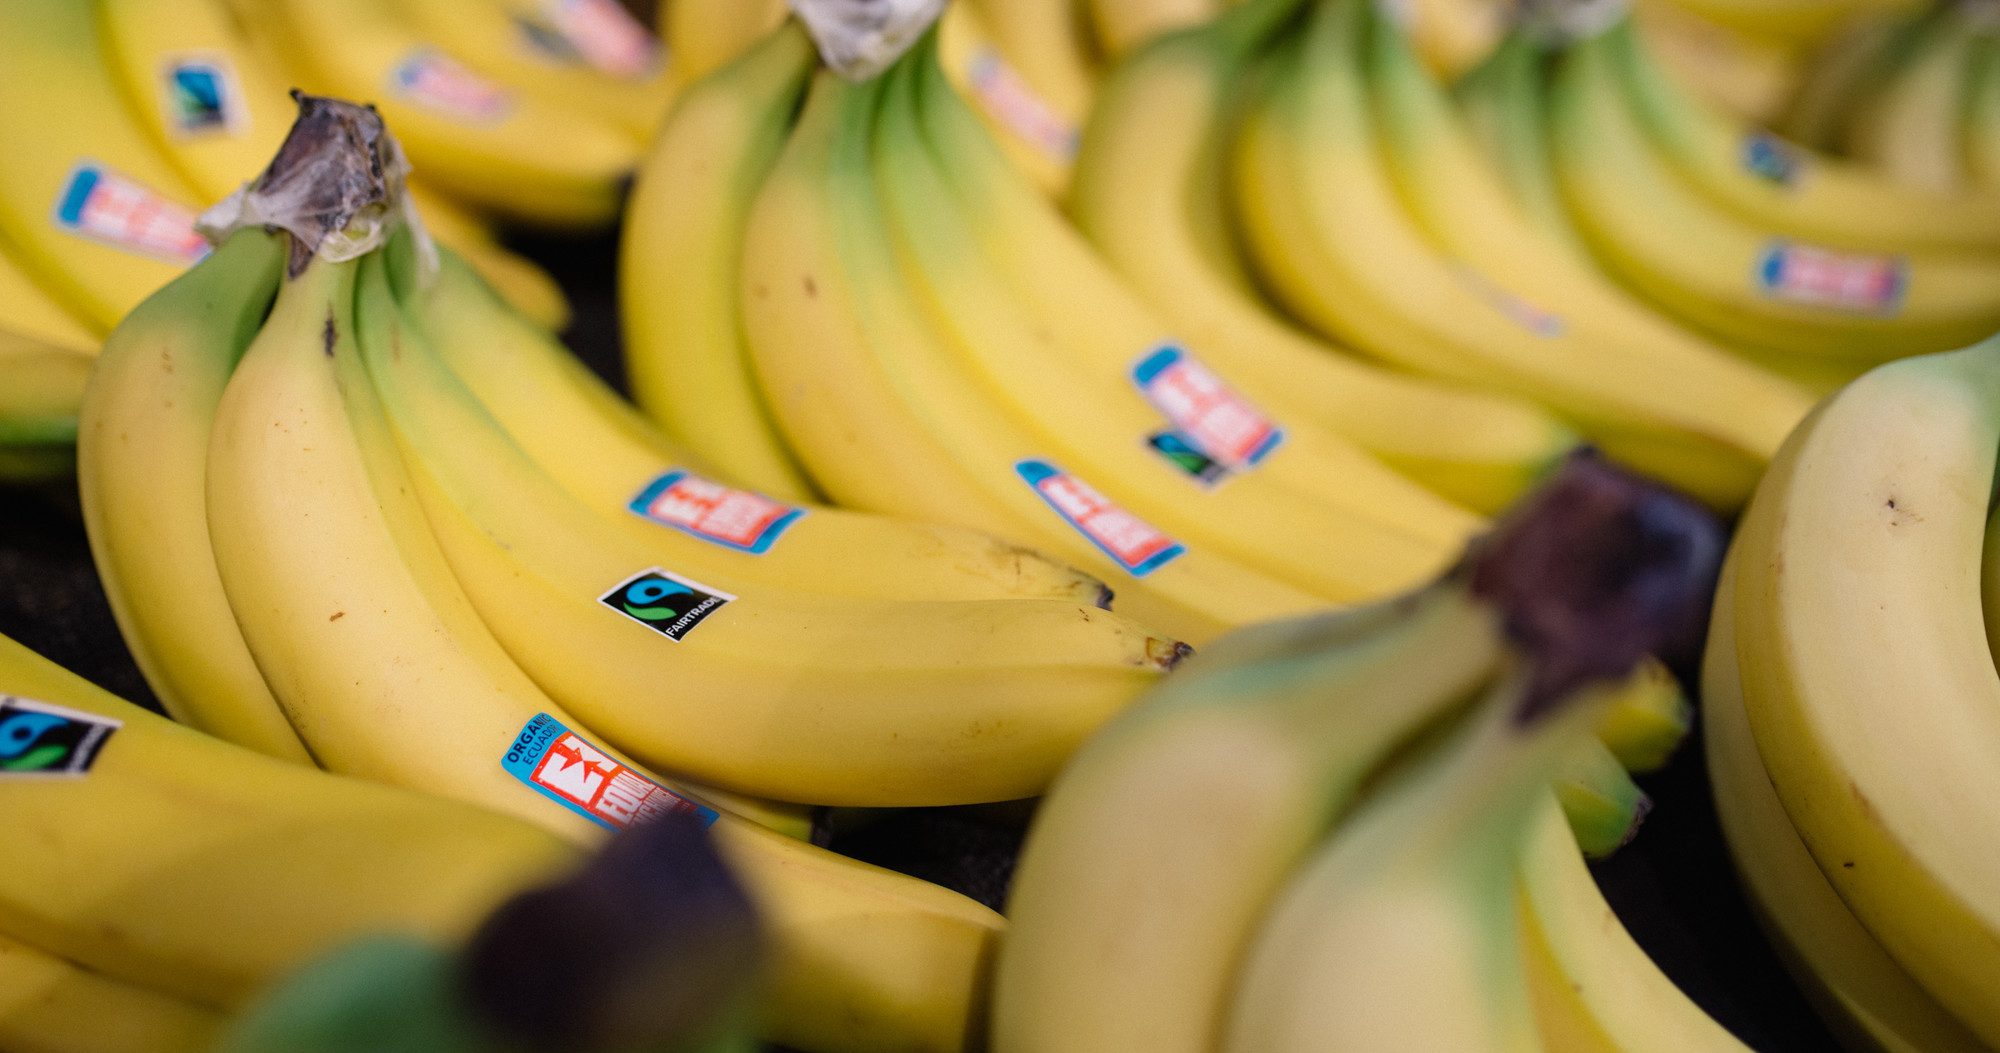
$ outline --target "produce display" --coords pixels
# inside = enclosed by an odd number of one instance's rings
[[[1976,0],[8,0],[0,5],[0,726],[0,1049],[13,1053],[753,1053],[1478,1053],[1842,1049],[1863,1053],[2000,1050],[2000,634],[2000,4]],[[1607,876],[1638,838],[1714,859],[1733,907],[1653,896],[1770,967],[1783,1034],[1685,976]],[[54,662],[28,645],[78,605],[101,614],[104,660]],[[36,564],[67,544],[93,578],[83,595],[35,593]],[[968,883],[962,824],[1003,831]],[[1661,829],[1647,816],[1694,806],[1715,819]]]

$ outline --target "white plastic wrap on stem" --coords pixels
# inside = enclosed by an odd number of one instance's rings
[[[790,7],[807,28],[827,66],[851,81],[871,80],[898,60],[942,14],[946,0],[788,0]]]

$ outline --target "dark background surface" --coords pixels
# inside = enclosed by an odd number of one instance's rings
[[[1764,941],[1734,879],[1710,798],[1698,737],[1661,773],[1641,780],[1656,805],[1635,842],[1595,870],[1607,897],[1642,945],[1693,998],[1751,1047],[1767,1053],[1825,1053],[1836,1048]],[[121,641],[91,562],[73,489],[63,485],[26,489],[0,486],[0,631],[128,699],[158,708]],[[989,810],[939,809],[896,812],[834,834],[835,849],[953,887],[999,907],[1021,832]],[[622,387],[611,238],[576,239],[516,234],[511,244],[555,273],[572,300],[576,319],[566,339],[582,358]],[[1685,678],[1692,674],[1691,655],[1675,663]]]

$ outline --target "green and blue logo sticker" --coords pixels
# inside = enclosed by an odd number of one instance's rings
[[[222,56],[201,55],[172,57],[162,67],[163,93],[168,125],[178,137],[186,138],[239,133],[248,122],[234,69]]]
[[[614,830],[676,812],[694,815],[705,825],[713,824],[719,815],[712,809],[672,791],[605,752],[545,712],[529,720],[502,758],[502,768],[537,792],[597,824]]]
[[[117,720],[18,697],[0,696],[0,779],[30,777],[79,777],[89,771],[106,743],[123,722]]]
[[[738,597],[657,568],[652,568],[627,579],[600,597],[601,604],[677,643],[702,622]]]
[[[1165,345],[1148,352],[1133,365],[1130,376],[1142,395],[1171,425],[1169,442],[1188,447],[1221,468],[1220,472],[1207,468],[1191,473],[1206,485],[1214,485],[1231,473],[1246,471],[1263,461],[1284,442],[1285,432],[1275,421],[1182,347]],[[1159,435],[1148,441],[1154,449],[1185,468],[1182,458],[1164,448]]]

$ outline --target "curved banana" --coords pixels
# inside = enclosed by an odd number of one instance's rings
[[[93,356],[0,330],[0,448],[68,447],[76,441],[78,430],[78,409],[94,364]]]
[[[1634,4],[1632,13],[1648,46],[1657,53],[1661,62],[1708,103],[1738,117],[1765,124],[1773,120],[1791,104],[1807,74],[1806,57],[1798,45],[1768,41],[1734,31],[1677,7],[1671,0]]]
[[[285,264],[283,239],[256,230],[233,236],[218,252],[135,309],[108,340],[83,407],[78,448],[79,486],[85,525],[108,600],[130,650],[165,709],[182,723],[260,753],[306,765],[314,763],[268,688],[247,646],[219,577],[210,539],[205,493],[210,436],[217,408],[235,365],[263,321]]]
[[[739,792],[840,806],[902,806],[976,803],[1034,797],[1083,738],[1180,657],[1180,650],[1099,609],[1055,599],[921,602],[807,594],[771,581],[719,577],[725,566],[711,545],[676,532],[623,531],[563,494],[481,416],[476,401],[431,362],[421,336],[399,325],[385,272],[364,273],[360,302],[361,348],[447,558],[485,622],[522,667],[608,741],[651,765]],[[651,584],[696,590],[706,607],[643,592]]]
[[[673,0],[663,5],[662,34],[670,50],[670,76],[683,89],[738,59],[790,17],[785,0]]]
[[[1432,82],[1399,30],[1375,18],[1367,60],[1378,135],[1404,202],[1436,248],[1511,296],[1555,313],[1554,324],[1603,349],[1595,370],[1571,378],[1580,393],[1617,414],[1593,417],[1592,435],[1611,454],[1726,507],[1741,506],[1760,468],[1813,403],[1810,395],[1657,314],[1591,267],[1543,237],[1528,218],[1516,210],[1501,178],[1480,155],[1440,87]]]
[[[212,1050],[225,1022],[217,1012],[177,998],[119,982],[0,935],[0,1045],[16,1053],[205,1053]]]
[[[1009,929],[996,970],[992,1033],[996,1053],[1101,1053],[1112,1049],[1172,1053],[1215,1049],[1229,1014],[1228,991],[1258,920],[1381,759],[1426,725],[1452,711],[1493,675],[1502,658],[1498,621],[1491,608],[1474,600],[1459,579],[1395,602],[1291,623],[1282,649],[1263,654],[1253,639],[1271,626],[1224,638],[1097,737],[1072,762],[1035,816],[1010,888]]]
[[[280,77],[269,69],[218,0],[95,0],[107,57],[136,119],[174,169],[209,203],[218,202],[258,176],[276,154],[295,111]],[[553,330],[566,323],[568,306],[554,280],[532,263],[505,250],[476,219],[438,195],[418,188],[413,195],[428,226],[442,241],[466,255],[521,308]]]
[[[1316,608],[1320,600],[1160,532],[1106,498],[1089,479],[1071,475],[962,370],[937,368],[944,355],[899,271],[875,204],[868,134],[876,85],[849,86],[825,72],[815,82],[799,126],[759,194],[746,236],[742,276],[749,342],[764,391],[795,450],[806,460],[816,481],[843,505],[986,529],[1025,542],[1102,577],[1117,592],[1123,613],[1198,644],[1230,627]]]
[[[1616,754],[1596,735],[1582,740],[1570,753],[1561,759],[1553,783],[1553,795],[1561,815],[1567,819],[1566,830],[1573,846],[1592,859],[1605,859],[1615,854],[1635,837],[1652,806],[1651,798],[1637,784]]]
[[[1101,71],[1081,0],[967,0],[997,46],[1034,94],[1073,126],[1080,127],[1092,109]]]
[[[1185,540],[1342,602],[1381,598],[1436,575],[1482,521],[1392,472],[1345,441],[1297,422],[1264,420],[1218,377],[1149,380],[1150,369],[1207,371],[1146,312],[1070,228],[1021,182],[996,193],[1014,177],[970,118],[943,86],[938,67],[919,49],[894,73],[875,128],[874,170],[906,276],[957,361],[1044,439],[1064,464],[1112,486],[1119,502]],[[1173,428],[1230,471],[1210,487],[1146,448],[1149,435]],[[1211,400],[1236,399],[1207,418]],[[930,77],[928,100],[919,99],[919,78]],[[920,125],[919,101],[933,120]],[[1329,560],[1319,547],[1344,554]]]
[[[1719,585],[1702,668],[1704,735],[1710,776],[1721,828],[1748,896],[1794,977],[1820,1014],[1856,1049],[1900,1053],[1984,1053],[1988,1050],[1895,962],[1841,900],[1793,826],[1765,768],[1745,710],[1736,631],[1736,564],[1744,557],[1732,551]]]
[[[1503,182],[1517,211],[1533,224],[1545,243],[1567,252],[1575,261],[1594,266],[1590,252],[1569,218],[1551,162],[1544,101],[1547,91],[1545,68],[1553,47],[1540,23],[1523,16],[1489,56],[1452,87],[1453,100],[1472,137]]]
[[[1890,13],[1918,9],[1921,0],[1671,0],[1675,5],[1716,23],[1750,34],[1781,40],[1809,41],[1821,38],[1847,20],[1860,15]]]
[[[1409,35],[1412,44],[1433,74],[1447,80],[1455,80],[1484,61],[1505,35],[1509,13],[1506,5],[1488,0],[1403,0],[1384,4],[1378,9],[1381,16],[1392,20]]]
[[[153,148],[135,118],[129,114],[103,57],[101,33],[90,5],[69,0],[25,0],[0,6],[0,95],[9,101],[0,111],[0,139],[12,145],[0,154],[0,231],[18,260],[58,302],[96,332],[108,332],[123,314],[207,252],[207,245],[193,229],[196,198]]]
[[[779,431],[757,383],[748,357],[739,284],[744,231],[756,192],[775,162],[817,59],[812,42],[795,23],[767,36],[748,56],[685,89],[640,169],[621,238],[619,278],[627,367],[634,399],[676,443],[696,454],[730,481],[794,503],[811,499],[816,491]],[[684,0],[671,10],[732,4],[742,0]]]
[[[648,544],[689,534],[703,544],[681,552],[694,577],[756,582],[795,591],[883,600],[1043,598],[1103,607],[1111,594],[1101,581],[1021,547],[977,532],[833,508],[790,505],[716,483],[714,474],[658,434],[549,337],[511,314],[448,253],[438,274],[415,293],[415,310],[429,345],[494,417],[466,414],[467,430],[455,442],[503,447],[494,458],[527,456],[574,499],[624,527],[624,534]]]
[[[1988,39],[1982,43],[1970,80],[1969,95],[1963,122],[1966,174],[1977,189],[1987,194],[2000,194],[2000,40]]]
[[[1847,153],[1902,185],[1940,195],[1964,191],[1968,182],[1960,135],[1972,69],[1983,40],[1992,36],[1991,15],[1976,15],[1969,6],[1943,5],[1929,30],[1915,43],[1900,68],[1876,84],[1847,119],[1843,143]]]
[[[1088,11],[1098,46],[1109,60],[1115,61],[1166,32],[1207,21],[1223,6],[1221,0],[1078,0]]]
[[[1920,38],[1926,24],[1937,16],[1936,9],[1916,9],[1856,18],[1809,53],[1804,79],[1776,129],[1792,140],[1815,149],[1838,152],[1846,121],[1874,82],[1896,66],[1911,44]]]
[[[1081,123],[1089,111],[1065,112],[1043,99],[1015,67],[1011,55],[995,45],[980,10],[965,4],[948,5],[937,24],[938,57],[956,89],[973,105],[1003,151],[1049,198],[1059,200],[1066,194],[1077,151]]]
[[[0,239],[0,330],[33,340],[43,344],[88,355],[97,353],[101,339],[44,291],[39,281],[29,274],[14,258],[17,251]]]
[[[1225,144],[1251,45],[1261,39],[1264,19],[1233,12],[1202,30],[1163,37],[1129,58],[1107,77],[1085,135],[1068,204],[1080,228],[1124,279],[1255,401],[1286,418],[1313,421],[1349,438],[1390,466],[1441,494],[1479,512],[1495,514],[1521,495],[1576,441],[1572,432],[1549,413],[1524,401],[1398,373],[1359,359],[1280,318],[1253,292],[1226,238]],[[1448,430],[1423,423],[1440,420],[1456,422]]]
[[[333,6],[309,0],[232,0],[232,5],[258,45],[278,55],[307,90],[375,103],[430,184],[466,201],[530,223],[570,228],[604,225],[615,216],[622,181],[633,169],[639,149],[631,136],[604,123],[560,109],[475,73],[446,47],[401,20],[391,0],[373,0]]]
[[[2000,250],[2000,193],[1934,193],[1898,185],[1861,166],[1796,145],[1714,110],[1680,86],[1642,45],[1620,51],[1621,80],[1654,145],[1687,180],[1749,221],[1767,224],[1794,237],[1854,251],[1891,253],[1914,249]]]
[[[1798,241],[1777,231],[1738,220],[1688,186],[1647,139],[1618,78],[1619,52],[1632,46],[1629,21],[1571,48],[1562,60],[1551,102],[1556,164],[1572,215],[1607,268],[1636,290],[1684,319],[1729,338],[1805,361],[1855,370],[1890,358],[1966,345],[2000,328],[2000,263],[1986,257],[1944,253],[1852,254]]]
[[[211,1008],[235,1009],[269,983],[320,952],[363,933],[397,931],[456,941],[504,898],[575,864],[577,851],[544,831],[478,808],[285,764],[206,737],[104,692],[9,640],[0,637],[0,696],[12,729],[9,760],[15,769],[68,772],[68,778],[10,778],[0,782],[0,824],[10,844],[43,844],[0,873],[0,925],[9,936],[119,982],[139,985]]]
[[[260,667],[313,753],[327,767],[519,815],[572,839],[595,841],[602,831],[588,808],[630,819],[633,807],[680,807],[688,803],[594,744],[512,664],[467,602],[427,525],[355,348],[352,324],[353,264],[315,262],[281,289],[276,307],[225,391],[211,448],[209,499],[217,564]],[[841,1053],[897,1048],[959,1049],[980,995],[981,972],[1001,923],[996,914],[944,889],[847,860],[723,814],[712,827],[725,854],[745,878],[770,926],[774,948],[765,1034],[783,1044]],[[607,799],[605,778],[616,774],[622,791]],[[518,775],[501,763],[511,753],[526,767]]]
[[[2000,1004],[1990,979],[2000,972],[2000,844],[1964,833],[2000,824],[1988,785],[2000,757],[2000,678],[1986,640],[1980,601],[1980,560],[2000,434],[2000,341],[1963,351],[1900,361],[1874,370],[1826,402],[1791,441],[1760,488],[1737,542],[1734,624],[1744,703],[1755,742],[1786,812],[1825,877],[1866,928],[1929,993],[1989,1045],[2000,1043]],[[1922,706],[1884,705],[1899,698],[1922,698]]]

